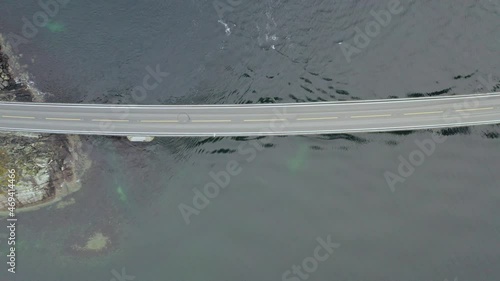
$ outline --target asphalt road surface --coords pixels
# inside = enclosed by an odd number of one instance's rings
[[[484,94],[418,98],[333,102],[271,104],[192,105],[122,105],[88,104],[13,103],[0,102],[0,131],[13,131],[47,133],[127,136],[238,136],[326,134],[364,132],[375,132],[455,127],[485,124],[500,124],[500,92]]]

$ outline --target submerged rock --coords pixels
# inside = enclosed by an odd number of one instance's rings
[[[85,245],[82,246],[78,245],[74,245],[71,247],[75,250],[80,251],[85,251],[98,252],[102,251],[106,249],[110,241],[109,242],[109,237],[105,236],[102,232],[97,232],[92,235],[92,236],[88,238]]]

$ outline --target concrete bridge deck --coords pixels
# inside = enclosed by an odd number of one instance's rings
[[[190,136],[242,136],[265,135],[290,135],[393,131],[453,127],[500,123],[500,92],[495,93],[438,97],[332,102],[268,104],[193,105],[130,105],[84,104],[18,103],[0,102],[0,131],[12,131],[65,134],[88,134],[88,135],[177,137]]]

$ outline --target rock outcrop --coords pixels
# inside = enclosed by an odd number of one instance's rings
[[[7,208],[7,200],[8,170],[14,168],[16,176],[16,211],[32,210],[58,201],[65,196],[80,189],[80,178],[90,165],[90,161],[85,156],[78,136],[74,136],[0,132],[0,216]],[[25,102],[40,101],[40,97],[34,97],[33,93],[25,84],[14,79],[9,62],[9,57],[2,50],[3,43],[0,36],[0,101],[20,101]]]

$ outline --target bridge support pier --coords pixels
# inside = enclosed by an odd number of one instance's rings
[[[147,136],[127,136],[127,139],[132,142],[151,142],[154,138],[155,137]]]

